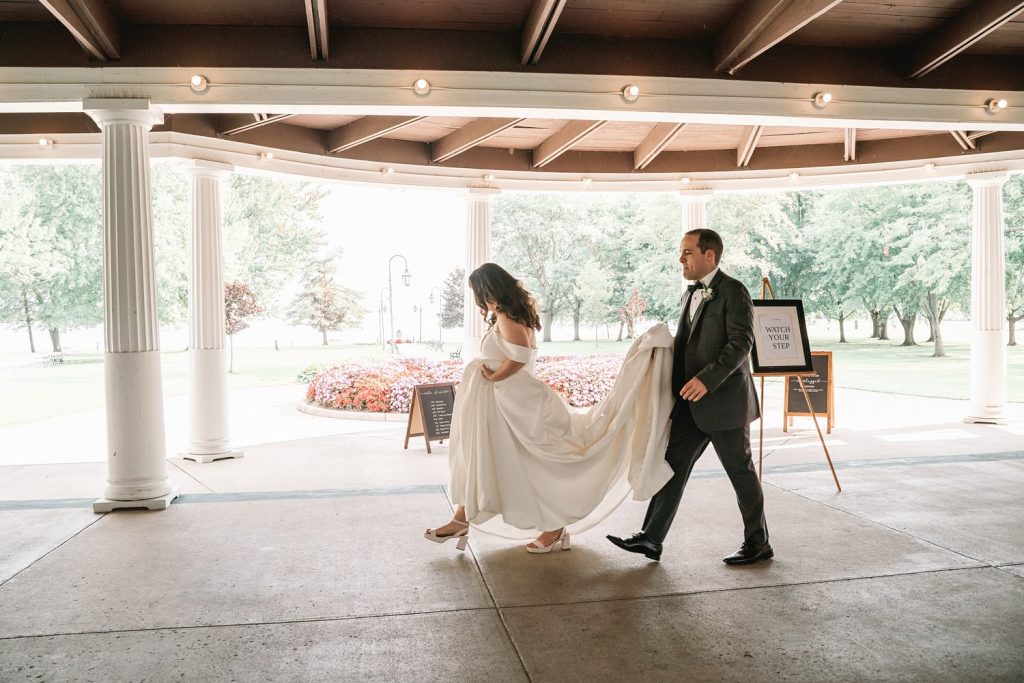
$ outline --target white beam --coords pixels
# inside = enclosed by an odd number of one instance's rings
[[[537,64],[541,55],[554,29],[556,23],[566,3],[566,0],[534,0],[534,2],[522,33],[521,44],[521,64]]]
[[[909,63],[908,74],[910,78],[917,78],[925,75],[942,65],[1005,24],[1024,9],[1024,0],[976,0],[938,27],[923,39],[914,50]]]
[[[719,36],[715,49],[715,67],[717,71],[725,71],[732,74],[766,51],[840,3],[843,0],[748,0]]]
[[[856,161],[856,128],[846,128],[844,131],[844,161]]]
[[[327,60],[329,56],[329,24],[326,4],[326,0],[305,0],[305,8],[311,56],[315,60]]]
[[[548,137],[537,147],[532,152],[532,164],[534,168],[539,168],[549,163],[569,149],[588,135],[604,125],[605,121],[570,121],[555,133]]]
[[[954,130],[949,132],[965,152],[976,149],[976,145],[972,138],[971,139],[965,131]]]
[[[479,118],[474,121],[431,144],[431,163],[439,163],[445,161],[477,145],[489,138],[521,122],[524,118]]]
[[[641,143],[634,151],[634,169],[641,170],[650,164],[679,132],[685,127],[686,123],[660,123],[654,127]]]
[[[252,118],[248,115],[225,115],[220,118],[218,134],[230,136],[245,132],[273,123],[285,120],[295,115],[293,114],[276,114],[272,115],[260,113],[255,113]]]
[[[740,144],[737,149],[737,167],[747,167],[755,150],[764,127],[759,125],[747,127],[742,134]]]
[[[387,135],[426,118],[421,116],[412,117],[402,116],[367,116],[335,129],[329,132],[327,149],[329,153],[335,153],[343,151]]]
[[[119,59],[119,28],[118,23],[103,0],[40,0],[41,4],[70,31],[74,38],[94,57],[102,61]]]

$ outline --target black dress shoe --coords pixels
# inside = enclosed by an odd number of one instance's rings
[[[608,534],[607,539],[618,547],[630,552],[641,554],[654,561],[659,561],[662,551],[662,544],[650,540],[642,531],[627,539],[624,539],[614,536]]]
[[[772,558],[774,554],[771,546],[767,543],[761,546],[751,546],[744,543],[737,552],[723,559],[726,564],[733,565],[745,565]]]

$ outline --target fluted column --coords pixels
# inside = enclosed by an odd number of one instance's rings
[[[181,457],[201,463],[222,459],[243,457],[243,452],[231,449],[229,434],[227,375],[228,365],[225,350],[225,320],[222,266],[222,209],[221,188],[223,180],[233,168],[229,165],[197,160],[188,165],[191,189],[191,224],[189,244],[190,262],[189,292],[190,428],[187,448]]]
[[[165,456],[165,436],[158,325],[148,146],[148,132],[154,124],[162,122],[162,114],[151,110],[146,100],[86,100],[84,108],[102,130],[103,150],[102,176],[103,210],[103,290],[108,481],[103,497],[92,504],[97,513],[122,508],[165,509],[178,493],[170,484]]]
[[[1006,317],[1004,226],[1002,187],[1008,177],[1004,172],[968,174],[966,179],[973,191],[972,236],[970,383],[970,406],[965,422],[1006,424],[1005,409],[1007,390],[1007,373],[1006,350],[1004,345]]]
[[[707,228],[707,204],[712,195],[712,191],[707,189],[680,190],[681,204],[681,219],[682,227],[680,238],[691,230]],[[686,287],[686,279],[681,277],[682,286]]]
[[[501,192],[494,188],[471,188],[466,196],[467,210],[466,253],[465,267],[467,276],[479,266],[491,260],[491,200]],[[464,310],[464,331],[463,360],[467,363],[479,355],[480,346],[485,330],[484,322],[468,284],[465,289]]]

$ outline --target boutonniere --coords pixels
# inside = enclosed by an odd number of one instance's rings
[[[715,295],[714,288],[706,287],[697,291],[700,296],[703,304],[713,299]]]

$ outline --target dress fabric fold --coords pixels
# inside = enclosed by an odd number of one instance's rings
[[[565,527],[577,534],[597,524],[622,503],[632,490],[635,500],[651,498],[673,474],[665,459],[671,409],[672,335],[667,326],[659,323],[638,337],[630,347],[610,394],[586,411],[571,407],[534,373],[536,350],[505,341],[493,327],[481,342],[481,356],[468,364],[456,397],[450,439],[451,502],[465,505],[468,519],[478,530],[512,539],[530,539],[535,532]],[[481,364],[495,371],[507,357],[525,366],[499,383],[488,380],[481,375]]]

